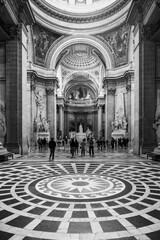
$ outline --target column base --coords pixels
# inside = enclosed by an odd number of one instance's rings
[[[152,142],[153,143],[143,143],[140,149],[140,154],[145,154],[153,151],[156,145],[156,144]]]
[[[20,144],[18,143],[7,143],[7,145],[6,146],[8,151],[16,154],[21,154],[22,150]]]

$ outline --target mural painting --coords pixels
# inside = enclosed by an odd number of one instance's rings
[[[52,33],[42,28],[37,25],[34,25],[33,28],[33,38],[34,56],[35,56],[34,60],[36,64],[40,65],[44,65],[45,61],[45,59],[47,52],[52,44],[60,37],[61,37],[61,35],[54,33]]]
[[[115,60],[115,66],[118,67],[122,65],[127,64],[128,60],[128,56],[129,42],[129,34],[130,30],[129,26],[125,25],[112,32],[108,33],[103,33],[102,36],[107,42],[110,47]]]

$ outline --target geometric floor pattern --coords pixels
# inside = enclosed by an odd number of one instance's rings
[[[58,154],[59,158],[53,162],[49,162],[44,158],[39,161],[37,156],[29,158],[14,160],[7,162],[1,163],[0,172],[0,239],[3,240],[58,240],[140,240],[160,240],[160,163],[148,160],[135,159],[135,156],[128,155],[128,163],[125,158],[121,154],[119,160],[113,152],[111,161],[108,157],[104,162],[104,157],[99,155],[93,161],[88,156],[83,161],[79,158],[65,161],[66,159],[60,159],[60,154]]]

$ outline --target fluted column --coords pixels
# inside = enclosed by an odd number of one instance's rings
[[[49,123],[50,137],[53,137],[56,141],[57,137],[57,111],[56,94],[56,88],[54,85],[54,87],[46,89],[47,99],[47,116]]]
[[[98,138],[102,137],[102,106],[104,105],[99,105],[98,108]]]
[[[63,105],[59,105],[59,109],[60,121],[60,126],[61,136],[63,139],[64,135],[64,106]]]
[[[108,95],[106,92],[105,105],[105,139],[108,139]]]

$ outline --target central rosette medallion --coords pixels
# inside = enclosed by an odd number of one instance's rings
[[[46,195],[56,197],[62,198],[77,199],[93,199],[112,196],[121,192],[125,189],[125,184],[121,181],[115,178],[110,177],[106,176],[78,174],[74,175],[67,175],[52,177],[47,178],[40,181],[36,184],[36,190]]]

